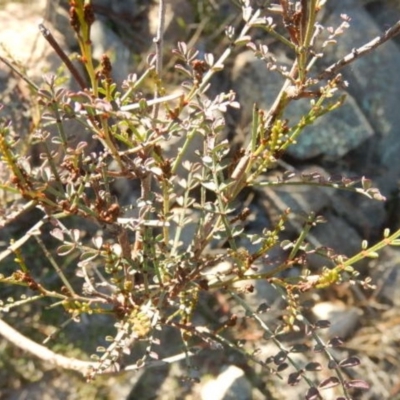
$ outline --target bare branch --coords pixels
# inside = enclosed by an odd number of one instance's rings
[[[94,369],[98,370],[99,366],[98,362],[83,361],[78,359],[66,357],[56,353],[24,336],[5,322],[4,320],[0,319],[0,335],[19,348],[27,352],[44,361],[48,362],[56,367],[72,370],[79,372],[86,376]],[[182,353],[163,359],[164,360],[151,361],[139,366],[134,364],[121,367],[121,365],[115,363],[105,370],[100,370],[98,374],[110,374],[125,371],[134,371],[143,368],[149,368],[161,366],[179,361],[186,358],[188,356],[194,356],[197,352],[192,352],[188,353]]]
[[[156,60],[155,58],[157,78],[160,79],[162,71],[163,63],[163,37],[165,26],[165,0],[159,0],[158,26],[157,31],[157,35],[154,41],[156,49]],[[154,105],[153,116],[156,120],[158,114],[159,108],[159,104],[157,103]],[[155,93],[155,99],[159,98],[159,89],[157,83]]]
[[[45,27],[43,23],[39,23],[39,29],[41,33],[45,39],[51,46],[67,67],[83,91],[87,86],[87,85],[82,77],[79,72],[65,53],[60,46],[48,28]]]
[[[353,62],[358,58],[364,56],[387,41],[391,39],[400,33],[400,20],[382,34],[364,45],[356,49],[353,49],[351,53],[348,54],[344,57],[324,70],[317,78],[319,80],[328,78],[337,74],[337,72],[345,66]]]
[[[14,252],[24,244],[32,236],[39,233],[40,232],[40,228],[45,224],[46,220],[47,219],[43,218],[27,231],[24,236],[17,240],[13,243],[7,249],[0,253],[0,262],[2,261]]]

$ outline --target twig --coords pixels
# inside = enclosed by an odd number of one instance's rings
[[[86,83],[68,57],[65,53],[61,48],[48,28],[45,27],[43,23],[39,23],[39,29],[43,36],[46,40],[51,46],[64,63],[83,91],[87,87]]]
[[[86,376],[91,370],[100,368],[98,362],[83,361],[75,358],[70,358],[56,353],[24,336],[5,322],[4,320],[0,319],[0,335],[19,348],[37,357],[42,360],[50,363],[54,366],[77,371]],[[149,368],[161,366],[179,361],[187,357],[188,353],[181,353],[176,355],[156,361],[151,361],[139,366],[135,364],[124,366],[115,363],[105,370],[100,370],[99,374],[107,374],[125,371],[134,371],[143,368]],[[190,352],[188,356],[193,356],[197,354],[196,352]]]
[[[316,79],[319,80],[326,79],[336,74],[340,69],[356,60],[356,59],[366,55],[376,48],[394,37],[400,33],[400,20],[381,35],[360,47],[351,51],[351,52],[341,59],[324,70]]]
[[[156,49],[156,57],[155,62],[156,68],[157,80],[154,99],[155,98],[156,100],[159,96],[159,81],[161,77],[162,70],[163,64],[163,38],[165,26],[165,0],[160,0],[159,2],[158,25],[156,37],[154,41]],[[153,111],[153,116],[156,120],[158,115],[159,109],[159,103],[155,103]]]
[[[46,222],[46,218],[43,218],[25,233],[25,235],[10,245],[7,249],[0,253],[0,262],[2,261],[14,252],[19,248],[32,236],[38,234],[38,233],[40,229]]]
[[[15,66],[10,62],[6,59],[4,57],[0,56],[0,61],[7,65],[11,70],[29,85],[36,93],[39,91],[39,87],[31,80],[18,70],[16,66]]]

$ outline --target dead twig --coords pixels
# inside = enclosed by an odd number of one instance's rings
[[[67,357],[56,353],[26,337],[6,323],[4,320],[0,319],[0,335],[19,348],[31,354],[44,361],[48,362],[53,365],[65,369],[74,370],[79,372],[86,376],[93,370],[99,370],[99,363],[97,362],[84,361],[74,358]],[[143,368],[148,368],[160,366],[173,363],[185,359],[188,355],[192,356],[198,353],[195,352],[182,353],[166,358],[162,360],[152,361],[139,365],[134,364],[125,366],[115,363],[105,369],[101,369],[99,373],[102,374],[107,374],[125,371],[134,371]]]
[[[357,59],[368,54],[373,50],[394,37],[400,33],[400,20],[387,30],[382,35],[377,37],[369,42],[358,48],[353,50],[348,54],[341,59],[325,69],[322,73],[318,75],[317,80],[327,79],[337,74],[340,69],[353,62]]]

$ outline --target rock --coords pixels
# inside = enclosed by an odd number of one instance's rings
[[[370,1],[365,4],[366,9],[371,16],[376,22],[379,27],[382,31],[389,29],[393,25],[400,19],[400,3],[396,0],[388,0],[382,1],[376,0],[374,1]],[[400,36],[398,35],[392,39],[400,46]]]
[[[258,190],[261,195],[263,207],[268,213],[273,225],[277,222],[283,212],[289,208],[291,211],[291,218],[289,219],[288,228],[292,226],[294,232],[297,233],[302,229],[302,225],[299,221],[299,216],[304,216],[313,212],[317,214],[324,208],[329,207],[331,201],[330,199],[334,192],[331,188],[323,188],[311,185],[291,185],[290,182],[286,185],[264,187]],[[318,174],[325,178],[329,176],[326,171],[319,166],[311,166],[303,167],[299,174]],[[266,179],[271,180],[277,180],[270,174]],[[294,178],[293,181],[300,182],[300,178]]]
[[[2,28],[0,32],[0,44],[5,47],[0,49],[0,54],[11,62],[9,55],[25,68],[27,76],[36,83],[41,83],[43,74],[50,71],[54,72],[62,63],[59,57],[41,34],[38,27],[39,22],[43,19],[44,11],[45,1],[26,4],[10,2],[5,5],[4,9],[0,10],[0,17],[2,21]],[[63,36],[49,24],[48,27],[61,48],[65,48],[65,42]],[[9,68],[0,62],[0,70],[5,70],[8,74]]]
[[[398,88],[400,84],[398,70],[400,63],[400,51],[394,42],[389,41],[364,57],[360,57],[348,68],[343,68],[343,75],[349,83],[349,91],[353,94],[365,115],[368,119],[375,132],[379,134],[379,142],[375,142],[374,147],[382,165],[388,170],[398,171],[395,175],[387,178],[391,180],[389,190],[395,189],[400,175],[400,160],[398,156],[400,149],[399,135],[398,131],[400,124],[400,114],[398,110]],[[353,49],[365,44],[383,33],[358,0],[346,0],[344,1],[327,3],[333,8],[333,12],[324,23],[325,26],[338,26],[341,21],[340,14],[344,9],[351,19],[349,30],[338,41],[337,46],[332,47],[329,53],[333,61],[348,54]]]
[[[185,27],[186,27],[194,22],[194,17],[195,13],[189,1],[185,0],[167,0],[166,5],[164,39],[166,48],[171,48],[175,46],[178,41],[184,41],[187,35],[185,32]],[[159,7],[158,2],[151,5],[148,12],[149,32],[152,38],[156,37],[158,26],[158,17]]]
[[[362,312],[359,308],[354,307],[350,307],[341,302],[337,301],[338,302],[322,302],[315,305],[312,310],[317,320],[329,320],[331,324],[326,334],[327,338],[331,338],[338,336],[344,340],[353,334],[360,320]]]
[[[111,6],[112,10],[116,13],[127,13],[133,15],[135,14],[137,9],[138,9],[138,0],[126,0],[114,1],[110,0],[108,6]]]
[[[358,253],[361,249],[362,239],[355,229],[348,224],[345,220],[328,211],[323,215],[327,222],[322,224],[319,224],[311,230],[308,236],[308,240],[314,247],[328,247],[334,250],[336,254],[344,255],[349,257]],[[314,254],[308,256],[308,260],[310,268],[320,268],[324,266],[330,265],[329,260],[325,257]],[[358,271],[365,263],[365,261],[360,261],[355,267]]]
[[[367,238],[374,237],[381,229],[385,222],[386,217],[385,202],[374,200],[360,194],[336,190],[332,198],[332,208],[334,209],[335,213],[353,226],[363,238]]]
[[[129,50],[122,42],[122,41],[118,35],[110,29],[106,22],[101,19],[96,19],[91,28],[91,37],[93,48],[93,57],[100,61],[103,54],[107,54],[110,58],[113,67],[112,70],[112,76],[119,85],[126,79],[130,70],[130,62],[131,54]]]
[[[325,115],[318,119],[311,125],[306,127],[299,137],[296,144],[288,148],[288,154],[300,160],[306,160],[318,156],[323,156],[330,159],[338,159],[348,152],[373,135],[373,129],[363,115],[354,99],[348,94],[345,104],[338,109]],[[265,62],[256,58],[250,50],[239,55],[235,61],[232,73],[233,84],[243,108],[242,125],[248,127],[251,121],[252,106],[256,102],[260,108],[268,110],[273,103],[284,82],[284,78],[280,74],[268,70]],[[302,99],[291,102],[284,113],[283,118],[288,119],[290,127],[297,124],[301,117],[307,114],[312,107],[309,99]],[[279,63],[288,66],[292,63],[280,57]]]
[[[252,390],[250,382],[246,378],[243,370],[235,366],[231,365],[226,368],[217,378],[205,383],[201,390],[200,399],[203,400],[248,400],[252,399]]]
[[[377,286],[373,297],[377,299],[380,302],[391,305],[395,307],[400,307],[400,293],[398,289],[400,284],[400,272],[399,268],[400,254],[399,250],[394,248],[386,247],[381,253],[379,258],[372,263],[372,281]]]

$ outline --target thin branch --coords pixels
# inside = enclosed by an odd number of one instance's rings
[[[156,49],[156,56],[155,60],[157,79],[156,87],[155,92],[155,99],[159,98],[159,83],[161,76],[163,64],[163,38],[165,26],[165,0],[159,0],[158,26],[157,31],[156,37],[154,41]],[[159,103],[155,103],[153,111],[153,116],[155,120],[158,116],[159,108]]]
[[[31,236],[36,235],[40,232],[40,228],[47,222],[46,218],[43,218],[27,231],[24,236],[17,240],[8,247],[7,249],[0,253],[0,262],[2,261],[14,252],[19,248],[26,242],[28,241]]]
[[[56,353],[24,336],[5,322],[4,320],[0,319],[0,335],[19,348],[31,354],[40,359],[60,368],[78,371],[85,376],[89,374],[93,369],[96,370],[100,367],[98,362],[83,361],[75,358],[70,358]],[[126,371],[134,371],[143,368],[151,368],[173,363],[185,359],[188,354],[186,353],[181,353],[174,356],[155,361],[151,361],[139,366],[135,364],[124,366],[115,363],[105,370],[100,370],[99,374],[108,374]],[[196,352],[190,352],[189,356],[193,356],[197,354]]]
[[[400,33],[400,20],[381,35],[360,47],[351,51],[351,52],[341,59],[324,70],[317,78],[317,80],[327,79],[337,74],[337,72],[345,66],[353,62],[357,59],[369,53],[373,50],[387,41],[391,39]]]
[[[0,57],[0,61],[7,65],[11,70],[29,85],[36,93],[39,91],[39,87],[31,80],[17,69],[17,67],[15,66],[5,58],[1,56]]]
[[[64,63],[83,91],[87,87],[86,83],[68,57],[65,53],[61,48],[48,28],[45,27],[43,23],[39,24],[39,29],[41,33],[46,40],[51,46]]]

